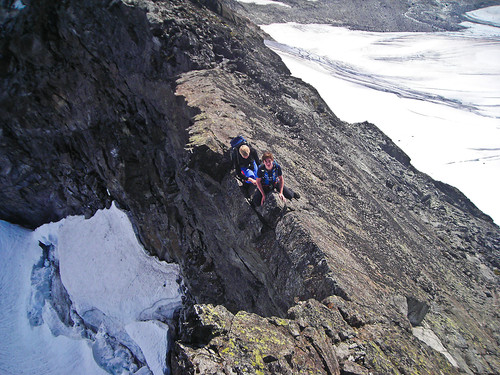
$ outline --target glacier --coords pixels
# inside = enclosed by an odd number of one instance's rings
[[[287,23],[260,26],[274,39],[265,43],[279,54],[293,75],[314,86],[335,114],[342,120],[353,123],[367,121],[376,125],[410,156],[413,166],[433,178],[457,187],[480,209],[500,224],[500,97],[500,5],[469,12],[463,30],[458,32],[413,33],[407,32],[365,32],[327,25]]]
[[[0,220],[0,297],[3,305],[0,311],[0,332],[3,338],[0,344],[0,373],[5,374],[123,374],[169,374],[165,356],[169,348],[169,326],[176,312],[182,305],[183,288],[178,265],[167,263],[149,255],[138,241],[127,214],[114,204],[109,209],[101,210],[88,220],[81,216],[69,217],[58,222],[46,224],[32,231]]]

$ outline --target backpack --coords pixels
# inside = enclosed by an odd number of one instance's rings
[[[230,142],[231,149],[230,150],[230,158],[232,162],[234,169],[236,170],[238,166],[238,154],[237,154],[240,147],[240,146],[245,145],[250,146],[248,142],[246,140],[242,135],[238,135],[237,137],[233,138]]]

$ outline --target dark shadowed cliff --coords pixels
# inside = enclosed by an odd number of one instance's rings
[[[173,374],[419,374],[458,373],[492,374],[500,372],[500,325],[498,300],[500,257],[500,229],[454,187],[435,181],[413,168],[408,157],[372,123],[345,124],[333,114],[313,88],[292,77],[277,55],[265,47],[259,29],[217,0],[127,1],[39,1],[17,11],[3,7],[0,46],[0,218],[32,228],[72,214],[90,215],[115,200],[128,211],[143,244],[151,254],[181,264],[190,299],[179,315],[179,328],[171,358]],[[227,153],[230,138],[243,133],[259,151],[271,150],[285,170],[287,184],[302,195],[284,205],[271,199],[263,209],[255,210],[231,172]],[[433,349],[413,335],[426,333]]]

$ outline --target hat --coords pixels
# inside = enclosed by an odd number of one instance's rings
[[[245,158],[247,158],[250,154],[250,150],[248,146],[246,145],[242,145],[239,149],[239,154]]]

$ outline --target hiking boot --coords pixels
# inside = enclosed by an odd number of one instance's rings
[[[300,199],[300,194],[296,192],[294,192],[294,197],[292,198],[298,199],[296,200]]]

